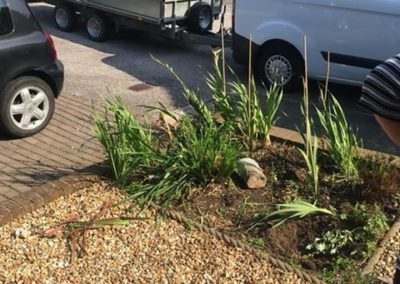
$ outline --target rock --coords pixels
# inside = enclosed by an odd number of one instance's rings
[[[26,239],[28,238],[30,234],[29,231],[26,230],[22,228],[18,228],[14,231],[13,235],[15,238]]]
[[[258,163],[254,160],[250,158],[245,158],[238,161],[237,169],[240,177],[249,189],[256,189],[261,188],[266,186],[267,180],[267,179],[261,168]]]

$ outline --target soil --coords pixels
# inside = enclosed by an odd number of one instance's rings
[[[299,199],[307,201],[313,200],[311,191],[307,187],[307,172],[303,158],[295,146],[287,144],[274,143],[270,148],[258,150],[253,157],[262,167],[268,178],[268,182],[265,188],[254,190],[245,189],[241,183],[238,177],[234,176],[232,180],[222,184],[212,184],[205,188],[197,188],[191,194],[189,202],[174,205],[174,209],[180,211],[188,217],[218,229],[261,248],[286,261],[300,265],[304,268],[318,273],[325,268],[332,268],[332,256],[326,256],[308,257],[309,252],[306,247],[329,230],[342,229],[355,230],[347,221],[328,216],[311,216],[298,221],[289,222],[276,228],[272,228],[271,224],[266,223],[249,230],[249,225],[258,214],[271,212],[275,204],[281,204]],[[337,216],[351,212],[357,203],[364,204],[368,211],[373,214],[378,206],[385,214],[391,225],[398,214],[399,202],[392,195],[400,193],[400,170],[377,158],[365,159],[360,160],[360,178],[352,181],[345,180],[336,174],[331,162],[327,156],[321,153],[320,185],[318,197],[318,206],[324,208],[336,208]],[[354,241],[337,256],[350,257],[359,265],[365,260],[366,242]],[[354,250],[358,252],[351,255]]]

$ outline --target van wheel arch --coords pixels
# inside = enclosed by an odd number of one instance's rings
[[[267,85],[273,84],[266,74],[266,65],[268,60],[274,55],[278,56],[282,56],[283,60],[291,67],[288,69],[291,69],[293,74],[284,85],[285,90],[289,90],[289,91],[297,89],[301,87],[302,79],[301,79],[304,75],[304,60],[303,56],[295,46],[286,41],[282,40],[274,39],[276,40],[271,40],[264,43],[256,55],[256,59],[254,69],[255,69],[255,73],[259,79],[260,79]]]

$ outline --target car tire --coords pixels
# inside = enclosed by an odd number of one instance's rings
[[[0,129],[10,136],[18,138],[28,137],[37,133],[44,129],[50,121],[53,115],[55,108],[55,99],[54,92],[48,84],[40,78],[31,76],[25,76],[14,80],[8,84],[0,94]]]
[[[76,24],[77,18],[77,16],[75,12],[70,6],[66,5],[57,5],[54,9],[54,20],[58,29],[65,32],[69,32],[73,30]]]
[[[296,49],[288,45],[281,45],[277,46],[269,46],[264,47],[260,56],[255,60],[255,73],[258,78],[263,81],[266,86],[269,86],[274,83],[281,87],[286,91],[291,91],[298,90],[302,85],[302,79],[304,75],[304,63],[303,59]],[[280,80],[277,78],[283,78]]]
[[[204,34],[208,32],[208,30],[210,30],[212,26],[213,18],[211,6],[205,3],[199,2],[194,5],[191,9],[189,15],[188,22],[189,30],[194,33],[200,34]]]
[[[110,24],[107,18],[100,14],[92,14],[87,17],[86,22],[86,31],[89,38],[94,41],[98,42],[102,42],[107,40],[110,34],[111,28],[110,29],[111,22]]]

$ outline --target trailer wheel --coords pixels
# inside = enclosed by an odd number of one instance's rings
[[[86,31],[89,38],[95,41],[100,42],[106,41],[110,33],[110,24],[108,20],[103,16],[99,14],[92,14],[87,17],[86,22]]]
[[[195,32],[193,33],[203,34],[207,32],[212,26],[213,18],[211,6],[207,4],[202,2],[197,2],[191,9],[189,15],[188,22],[190,31]]]
[[[64,5],[57,5],[54,10],[54,18],[57,28],[62,31],[68,32],[72,30],[75,26],[77,17],[75,12],[70,6]]]

